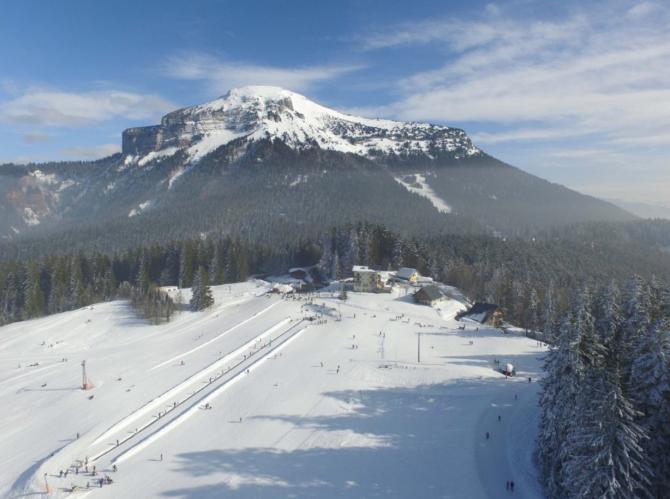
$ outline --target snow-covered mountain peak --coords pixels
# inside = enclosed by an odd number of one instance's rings
[[[298,150],[316,147],[373,158],[378,158],[390,155],[399,156],[423,155],[430,157],[446,153],[456,158],[471,156],[480,152],[462,130],[441,126],[353,116],[320,105],[300,94],[274,86],[246,86],[233,89],[221,97],[206,103],[174,111],[163,117],[159,126],[126,129],[123,138],[123,153],[137,161],[146,163],[147,155],[152,154],[151,158],[171,155],[180,150],[186,150],[191,162],[195,162],[220,147],[238,139],[249,142],[265,139],[279,139],[290,147]]]

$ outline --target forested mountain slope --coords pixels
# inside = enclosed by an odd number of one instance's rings
[[[52,236],[68,232],[70,240],[83,239],[96,231],[120,242],[140,229],[145,238],[160,239],[172,233],[192,235],[214,229],[238,233],[250,239],[263,239],[274,230],[308,235],[334,223],[369,221],[382,223],[405,234],[490,232],[506,235],[523,234],[547,227],[590,221],[622,221],[636,218],[615,206],[550,183],[498,161],[475,147],[463,130],[442,126],[355,117],[325,108],[300,95],[273,87],[242,87],[212,102],[167,114],[159,125],[126,130],[123,134],[123,152],[98,161],[0,166],[0,236],[7,240],[40,233]]]

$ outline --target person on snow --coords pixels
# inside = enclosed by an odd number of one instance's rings
[[[487,440],[490,438],[490,435],[488,431],[487,431],[485,435]]]

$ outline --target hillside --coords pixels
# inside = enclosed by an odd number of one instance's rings
[[[265,296],[267,286],[259,281],[215,287],[216,307],[204,313],[181,312],[171,324],[153,327],[134,318],[124,302],[113,302],[0,328],[0,401],[6,409],[0,425],[0,496],[14,498],[44,490],[44,473],[56,497],[65,497],[65,488],[84,486],[107,474],[114,482],[91,491],[93,497],[167,496],[172,497],[356,497],[495,497],[502,494],[505,480],[516,480],[518,497],[541,497],[531,459],[537,413],[538,370],[543,349],[533,340],[468,323],[463,331],[452,317],[464,306],[456,300],[441,303],[440,310],[415,304],[401,291],[385,295],[351,293],[345,303],[324,292],[312,301]],[[520,376],[508,379],[495,370],[494,359],[514,363]],[[86,360],[92,390],[81,391],[81,360]],[[69,467],[88,458],[89,473]],[[421,362],[417,363],[417,333],[421,333]],[[303,321],[307,316],[320,316],[320,321]],[[59,471],[70,469],[68,478],[59,477]],[[94,464],[99,475],[89,476]]]
[[[295,231],[312,236],[325,223],[368,221],[383,223],[405,234],[484,232],[510,235],[581,222],[635,220],[634,216],[613,205],[545,181],[503,163],[478,149],[463,130],[446,126],[365,118],[347,115],[312,102],[304,96],[277,87],[248,87],[234,89],[215,101],[168,113],[158,125],[129,129],[122,133],[122,153],[94,162],[53,163],[0,166],[0,234],[6,241],[76,229],[70,240],[85,240],[88,232],[97,230],[118,242],[137,227],[150,239],[164,239],[172,230],[189,236],[214,229],[242,232],[252,239],[266,239],[267,235]]]

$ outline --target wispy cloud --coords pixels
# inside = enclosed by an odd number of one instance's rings
[[[212,92],[220,94],[231,88],[247,85],[274,85],[297,91],[303,91],[317,84],[334,79],[362,68],[362,65],[322,65],[295,67],[284,67],[254,64],[231,61],[200,53],[183,53],[171,57],[163,64],[162,70],[165,75],[178,79],[204,81]]]
[[[50,142],[52,138],[51,135],[41,132],[35,131],[37,132],[33,132],[27,133],[23,135],[23,142],[27,144],[42,144]]]
[[[95,146],[75,147],[62,148],[59,152],[63,158],[72,159],[98,159],[120,152],[120,146],[117,144],[103,144]]]
[[[365,36],[362,44],[368,52],[420,46],[437,61],[434,68],[408,75],[395,84],[396,97],[387,105],[367,110],[370,114],[413,120],[466,124],[476,143],[502,148],[507,144],[515,144],[505,150],[511,155],[541,166],[534,170],[538,173],[556,171],[567,166],[573,168],[570,185],[590,186],[593,192],[605,192],[598,185],[608,183],[607,192],[628,192],[640,198],[647,187],[650,196],[659,196],[662,189],[667,190],[670,150],[670,42],[670,10],[666,3],[646,2],[608,2],[567,4],[560,14],[552,8],[552,19],[529,16],[528,10],[504,5],[483,14],[478,18],[418,20]],[[614,161],[623,180],[612,180],[605,171]],[[633,187],[643,168],[654,182]],[[533,159],[520,148],[531,145],[535,155]],[[567,181],[567,175],[558,173],[555,178]],[[476,132],[483,125],[487,131]],[[640,153],[647,155],[642,162]]]
[[[507,124],[536,122],[553,126],[566,124],[620,136],[670,126],[670,114],[661,102],[670,102],[670,14],[656,12],[651,22],[646,16],[656,4],[644,3],[630,10],[630,17],[573,14],[561,21],[547,22],[496,16],[490,19],[467,22],[456,20],[420,22],[387,34],[372,35],[367,41],[368,48],[386,48],[406,44],[441,42],[449,49],[448,61],[435,69],[410,75],[398,83],[401,99],[377,111],[407,119],[447,121],[475,121]],[[510,140],[517,140],[522,131],[509,135]]]
[[[21,124],[34,126],[65,127],[79,127],[101,122],[115,118],[140,119],[155,118],[177,106],[156,95],[150,94],[141,94],[116,90],[102,90],[77,93],[51,90],[31,89],[21,95],[0,103],[0,120],[14,124]]]

